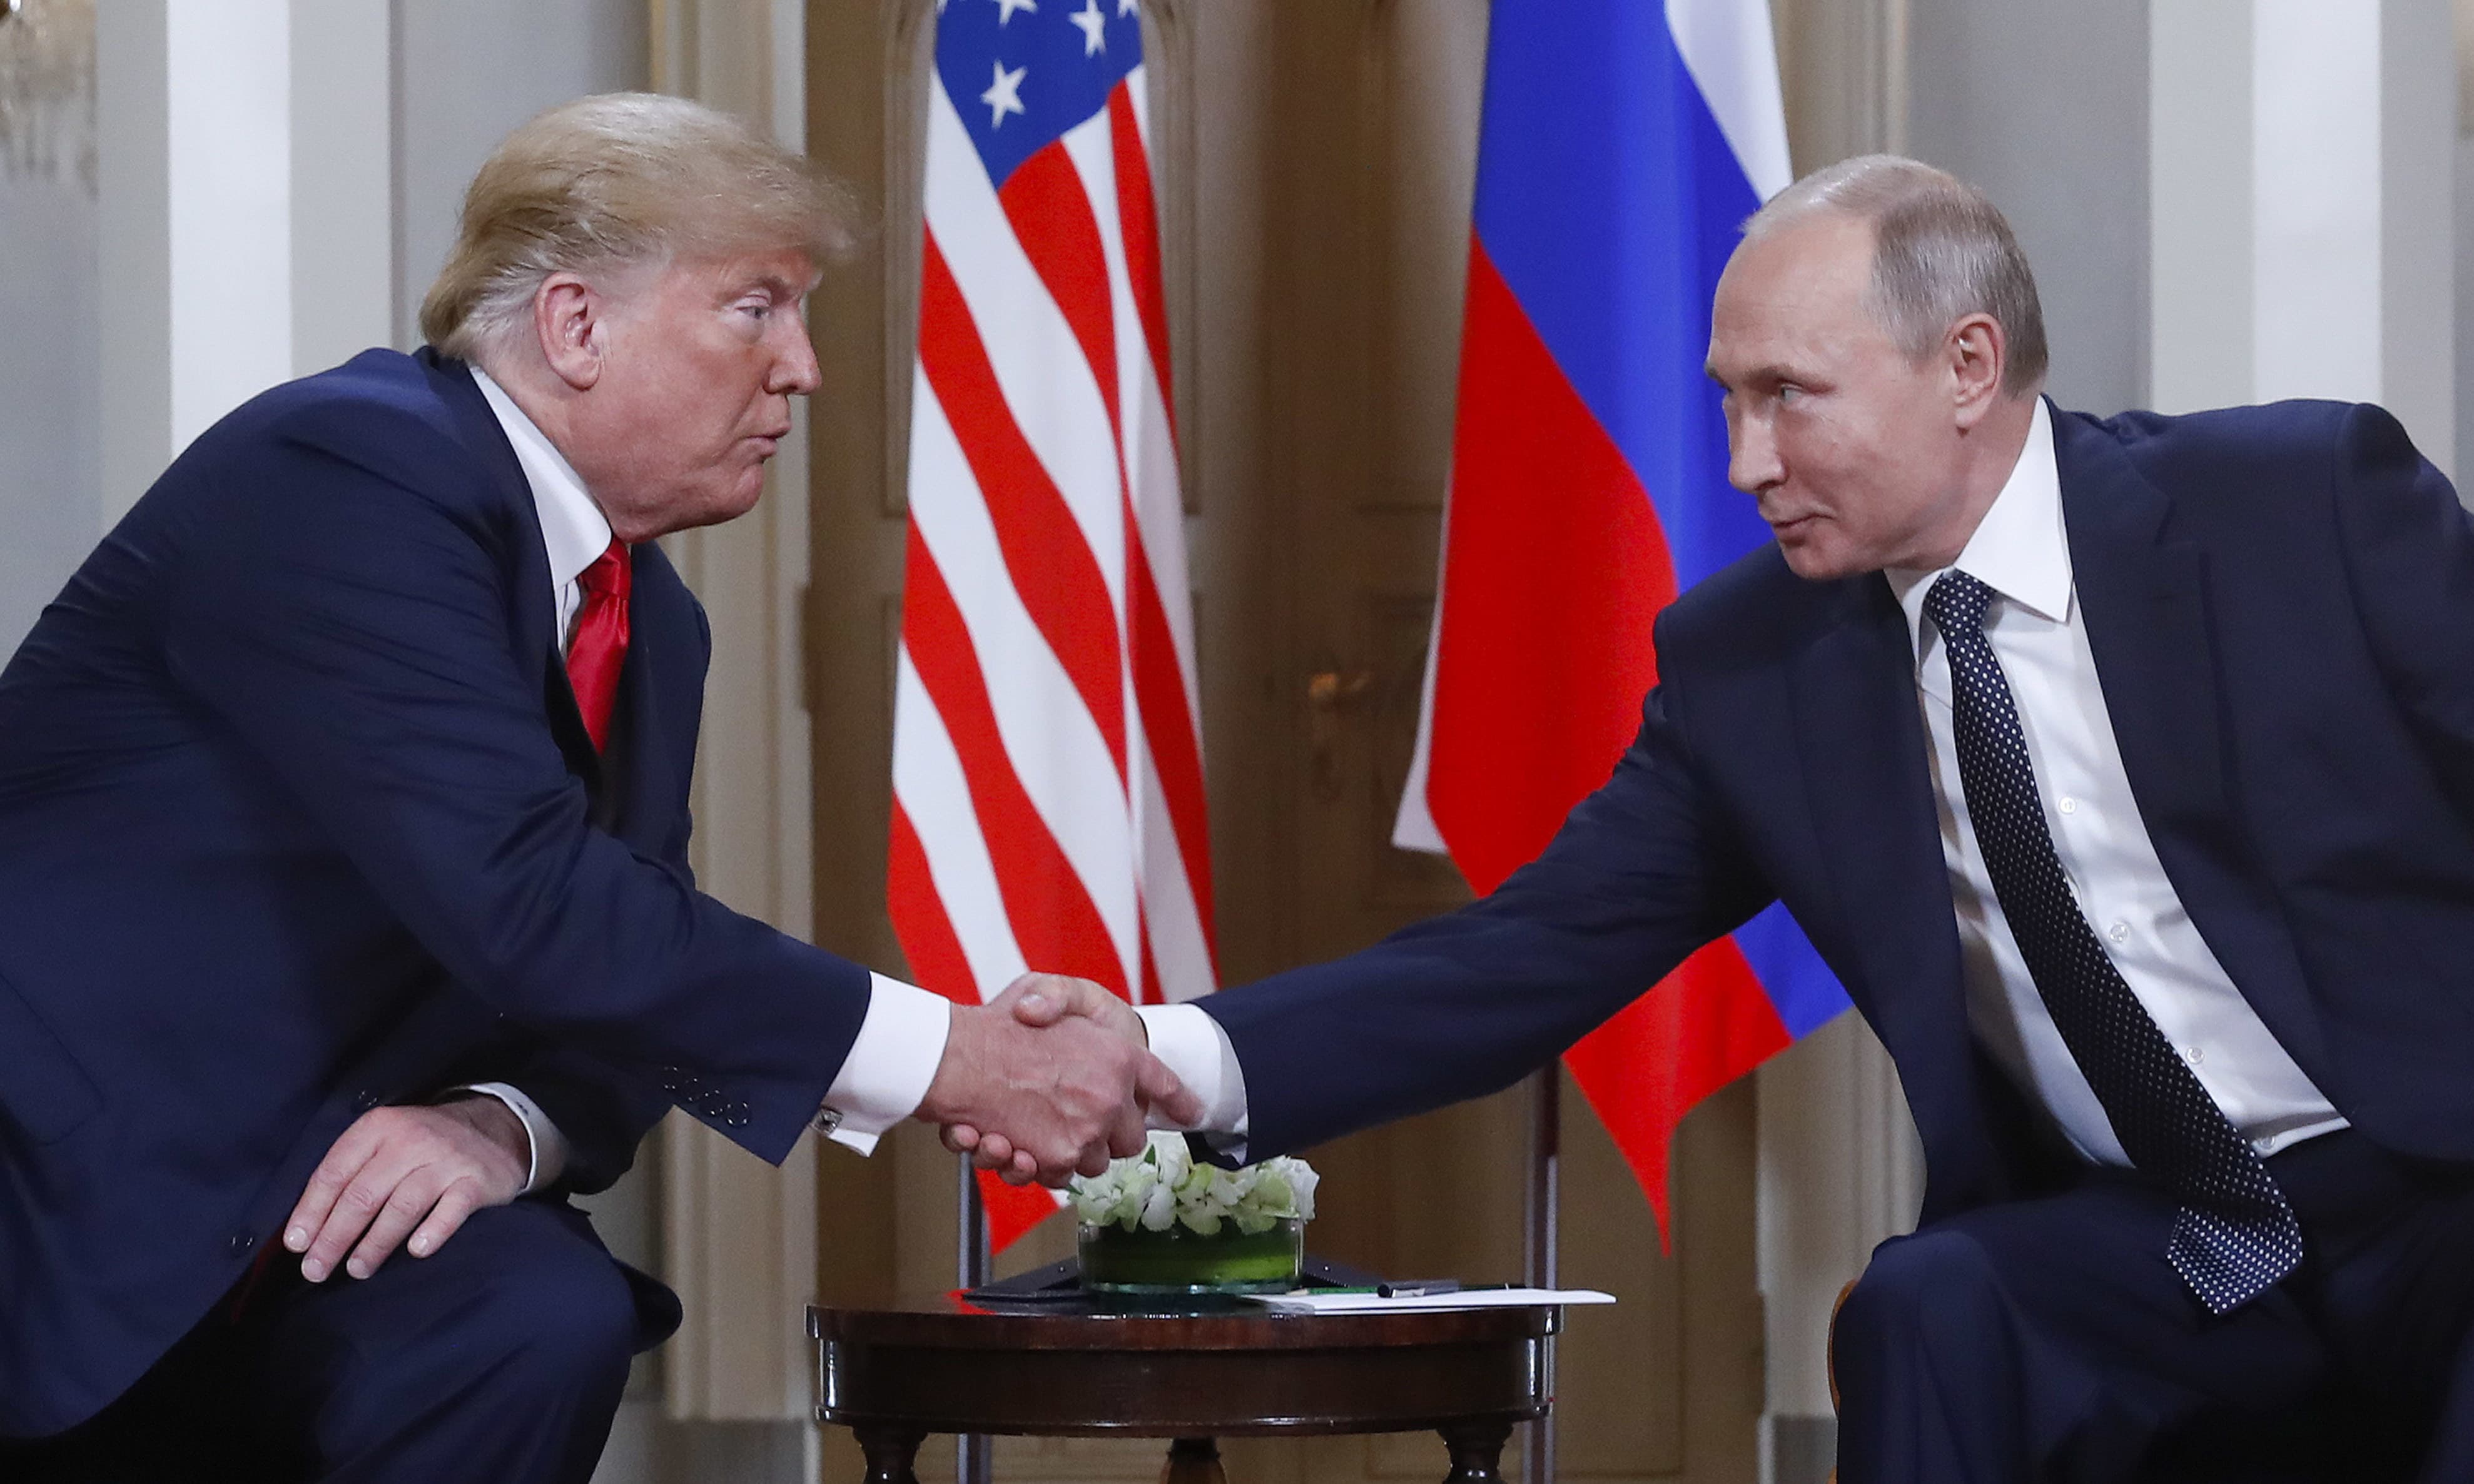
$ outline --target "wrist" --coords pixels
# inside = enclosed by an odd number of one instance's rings
[[[506,1157],[519,1189],[524,1185],[532,1160],[531,1137],[521,1120],[504,1103],[485,1093],[456,1093],[436,1106],[466,1123]]]
[[[969,1115],[962,1103],[975,1081],[970,1068],[979,1059],[979,1049],[985,1034],[986,1007],[958,1004],[952,1006],[945,1041],[935,1070],[913,1116],[922,1121],[942,1124],[965,1120]]]

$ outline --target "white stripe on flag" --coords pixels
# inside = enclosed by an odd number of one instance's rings
[[[1199,910],[1176,841],[1163,788],[1147,748],[1140,754],[1140,801],[1143,850],[1139,867],[1145,895],[1146,922],[1158,976],[1157,992],[1162,1001],[1180,1002],[1214,991],[1216,975]]]
[[[1070,326],[1016,236],[941,85],[932,90],[930,159],[953,158],[963,168],[929,169],[926,218],[974,320],[1003,395],[1026,441],[1068,504],[1104,578],[1113,610],[1123,615],[1126,585],[1121,488],[1105,402]]]
[[[1098,222],[1107,263],[1119,370],[1121,420],[1129,500],[1139,540],[1174,638],[1189,711],[1187,721],[1199,736],[1201,724],[1191,605],[1184,556],[1182,501],[1159,370],[1153,367],[1123,247],[1110,119],[1104,110],[1063,137]]]
[[[1686,66],[1718,124],[1758,200],[1766,201],[1792,181],[1792,177],[1769,5],[1740,0],[1665,0],[1667,25]]]
[[[894,791],[919,840],[938,904],[959,944],[982,999],[990,998],[1028,968],[1011,930],[999,885],[958,755],[944,725],[920,680],[905,643],[897,656],[893,762]]]
[[[911,471],[911,522],[941,572],[972,641],[1007,760],[1038,814],[1078,875],[1101,918],[1131,983],[1136,972],[1136,889],[1127,867],[1133,854],[1127,795],[1105,740],[1067,672],[1035,627],[1006,569],[993,524],[942,409],[922,371],[914,375]]]

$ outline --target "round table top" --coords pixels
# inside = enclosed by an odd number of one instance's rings
[[[818,1348],[818,1418],[824,1422],[902,1432],[1199,1436],[1502,1427],[1547,1412],[1544,1339],[1560,1328],[1561,1305],[1511,1305],[1464,1310],[1412,1309],[1371,1314],[1286,1315],[1228,1300],[1177,1312],[1134,1312],[1098,1306],[1085,1298],[976,1304],[947,1293],[865,1307],[812,1307],[809,1326]]]
[[[887,1304],[856,1307],[817,1306],[810,1308],[811,1337],[852,1344],[976,1350],[1183,1351],[1351,1349],[1514,1342],[1554,1334],[1561,1327],[1561,1305],[1506,1305],[1466,1309],[1407,1309],[1385,1313],[1285,1314],[1237,1300],[1204,1301],[1180,1308],[1107,1307],[1090,1299],[976,1304],[949,1293],[905,1297]]]

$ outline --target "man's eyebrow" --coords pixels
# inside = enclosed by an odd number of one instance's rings
[[[1758,384],[1799,381],[1804,379],[1790,368],[1777,363],[1765,363],[1748,371],[1739,380],[1741,384]],[[1712,364],[1705,362],[1705,374],[1721,386],[1731,385]]]

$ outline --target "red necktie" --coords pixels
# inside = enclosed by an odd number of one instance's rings
[[[632,574],[629,547],[614,539],[609,548],[578,576],[583,595],[575,634],[568,653],[567,665],[575,699],[595,749],[604,750],[629,637],[628,606]]]

